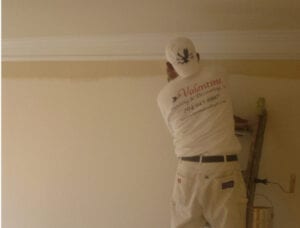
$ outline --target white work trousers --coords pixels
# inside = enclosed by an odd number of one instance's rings
[[[202,228],[206,227],[217,228],[246,228],[246,209],[247,201],[246,190],[240,167],[239,162],[235,161],[228,162],[206,163],[179,160],[172,197],[171,224],[171,228]]]

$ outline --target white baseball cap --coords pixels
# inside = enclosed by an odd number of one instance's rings
[[[165,50],[166,54],[166,58],[173,66],[176,71],[180,77],[187,77],[192,75],[199,71],[199,64],[195,47],[192,41],[189,39],[185,37],[179,37],[170,41],[167,45]]]

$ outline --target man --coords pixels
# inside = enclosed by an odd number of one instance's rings
[[[199,55],[196,51],[192,41],[186,38],[176,38],[169,43],[166,48],[168,83],[160,92],[158,96],[158,104],[168,128],[173,138],[175,153],[178,158],[178,164],[172,199],[172,205],[171,228],[201,228],[207,225],[212,228],[244,228],[247,202],[245,185],[242,177],[237,155],[240,150],[240,145],[235,135],[234,128],[234,121],[231,101],[227,89],[227,84],[224,72],[215,69],[201,68],[199,64]]]

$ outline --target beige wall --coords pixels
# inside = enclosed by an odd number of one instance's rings
[[[280,183],[287,191],[289,188],[289,182],[290,174],[295,173],[298,179],[296,185],[296,191],[292,194],[284,194],[277,185],[258,185],[257,190],[256,205],[271,206],[266,197],[271,201],[274,207],[274,228],[280,228],[284,227],[297,228],[300,223],[300,212],[299,208],[300,202],[300,195],[299,180],[300,170],[299,166],[300,156],[299,152],[300,146],[299,136],[300,108],[300,104],[299,100],[300,94],[300,80],[279,78],[275,79],[258,77],[233,76],[231,82],[231,88],[235,112],[237,114],[253,121],[256,111],[256,101],[257,97],[265,97],[267,103],[268,119],[265,135],[264,143],[259,175],[260,178],[267,178],[271,181]]]
[[[167,228],[169,223],[169,197],[171,193],[176,162],[172,150],[171,140],[162,120],[156,104],[157,93],[165,83],[163,74],[164,66],[163,62],[63,62],[15,63],[3,63],[3,151],[3,228],[28,228],[50,227],[65,228],[99,227],[114,228],[118,227],[131,228]],[[236,74],[231,77],[231,88],[235,111],[239,115],[254,121],[256,100],[260,95],[266,98],[269,115],[261,168],[261,176],[277,181],[287,187],[290,173],[300,174],[299,164],[300,158],[299,130],[300,114],[300,84],[299,61],[224,61],[216,63],[226,66],[230,72]],[[300,188],[296,185],[296,193],[288,195],[284,194],[275,186],[259,186],[258,192],[268,196],[273,203],[275,211],[274,228],[297,228],[300,223]],[[256,203],[268,205],[266,201],[261,199]],[[203,62],[208,65],[213,62]]]
[[[165,75],[165,61],[83,61],[79,62],[79,61],[58,62],[52,61],[42,61],[40,62],[5,62],[3,65],[4,72],[3,77],[15,78],[19,79],[23,78],[27,79],[30,78],[45,79],[43,78],[53,79],[57,78],[60,79],[64,78],[73,79],[87,80],[111,77],[141,77],[159,75]],[[201,60],[201,62],[204,66],[214,64],[225,67],[230,74],[257,75],[270,78],[281,78],[300,79],[300,60]]]

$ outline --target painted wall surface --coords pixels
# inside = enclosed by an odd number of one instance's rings
[[[265,97],[268,116],[263,149],[260,167],[259,178],[267,178],[272,182],[280,183],[285,190],[289,190],[289,184],[290,176],[293,172],[298,178],[296,185],[295,193],[291,194],[286,194],[276,185],[257,185],[257,195],[255,204],[258,206],[273,206],[274,210],[274,228],[288,227],[295,228],[299,226],[300,222],[300,211],[299,207],[300,203],[300,195],[299,180],[300,170],[299,166],[300,156],[299,152],[300,148],[299,134],[300,120],[300,80],[282,79],[270,79],[258,77],[233,76],[231,82],[231,89],[235,113],[248,119],[255,123],[256,103],[258,97]]]
[[[169,226],[169,200],[172,189],[176,160],[172,150],[172,142],[156,105],[156,95],[165,82],[164,76],[157,74],[145,74],[141,77],[132,77],[127,73],[102,78],[100,69],[94,68],[92,74],[100,77],[71,77],[78,74],[77,68],[64,67],[66,78],[48,77],[54,70],[51,66],[38,70],[32,66],[26,71],[16,68],[14,72],[25,77],[14,77],[4,64],[2,97],[3,101],[3,143],[2,147],[3,165],[3,228],[10,228],[77,228],[87,227],[126,228],[165,228]],[[242,117],[255,121],[255,104],[258,97],[262,96],[266,98],[269,115],[260,173],[261,177],[278,182],[287,188],[290,173],[295,173],[299,177],[300,146],[299,137],[300,108],[299,102],[300,92],[300,79],[269,78],[250,76],[233,75],[230,80],[235,112]],[[274,228],[297,228],[300,223],[300,188],[296,184],[296,193],[287,195],[281,192],[278,186],[258,186],[258,193],[265,195],[271,200],[275,211]],[[264,198],[258,196],[257,204],[270,205]]]
[[[156,95],[163,82],[156,77],[139,79],[125,78],[104,79],[99,81],[39,80],[3,80],[3,87],[3,180],[4,208],[3,227],[10,228],[22,227],[26,228],[51,227],[61,228],[104,227],[108,228],[123,227],[131,228],[136,227],[167,227],[169,214],[168,208],[175,163],[171,143],[156,106]]]

